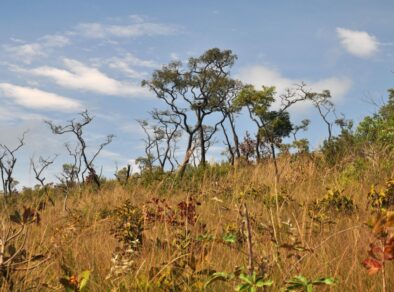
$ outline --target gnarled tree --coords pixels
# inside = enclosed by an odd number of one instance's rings
[[[190,157],[190,153],[193,148],[193,137],[198,134],[201,147],[200,146],[201,165],[205,165],[206,161],[206,153],[204,129],[203,125],[207,117],[215,113],[218,113],[223,106],[227,96],[236,84],[235,80],[230,78],[230,70],[236,59],[236,55],[233,54],[231,50],[221,50],[216,47],[207,51],[197,58],[190,58],[185,69],[180,61],[175,61],[154,72],[151,79],[147,81],[143,81],[142,85],[147,87],[154,92],[159,99],[163,100],[171,112],[179,116],[182,121],[180,125],[184,132],[188,135],[188,139],[185,158]],[[188,160],[186,158],[179,171],[182,176]],[[222,117],[215,120],[220,123]]]
[[[95,169],[93,163],[104,147],[111,143],[114,135],[108,135],[103,143],[99,145],[99,146],[95,153],[89,157],[87,151],[87,145],[85,139],[83,135],[83,131],[84,127],[91,123],[93,119],[89,114],[87,110],[83,111],[85,112],[80,113],[81,119],[80,121],[76,121],[75,119],[68,121],[68,123],[64,125],[57,125],[50,121],[45,121],[50,127],[53,133],[59,135],[69,133],[73,134],[76,138],[78,142],[78,151],[84,164],[85,168],[82,172],[82,181],[85,181],[85,174],[87,170],[89,173],[89,177],[100,189],[100,178]]]
[[[24,145],[24,141],[26,132],[24,132],[21,138],[18,138],[19,142],[16,147],[12,148],[6,145],[0,144],[0,171],[2,183],[3,190],[3,194],[6,200],[12,194],[14,186],[17,183],[13,176],[13,173],[16,162],[17,162],[16,153]]]

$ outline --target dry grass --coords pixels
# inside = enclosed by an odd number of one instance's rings
[[[15,291],[29,291],[62,290],[59,279],[64,273],[61,266],[66,265],[75,273],[87,270],[92,271],[89,285],[90,291],[106,291],[110,289],[124,291],[136,289],[156,290],[157,283],[174,263],[190,256],[180,254],[173,244],[176,232],[188,228],[193,238],[208,233],[214,240],[195,243],[196,271],[207,269],[230,272],[240,266],[247,266],[248,257],[246,243],[225,244],[221,238],[225,229],[241,230],[242,220],[239,209],[243,201],[248,205],[251,220],[255,267],[264,266],[268,277],[274,280],[273,292],[285,286],[285,281],[296,275],[303,275],[309,278],[331,276],[337,279],[336,291],[380,291],[381,283],[379,275],[369,277],[360,262],[366,257],[370,237],[368,228],[364,224],[371,212],[366,210],[367,194],[371,184],[382,183],[393,174],[381,170],[377,173],[368,169],[354,177],[343,178],[343,171],[325,166],[310,158],[294,160],[289,157],[280,160],[281,176],[278,191],[285,198],[277,207],[273,199],[275,179],[272,164],[268,161],[255,166],[247,165],[233,168],[213,166],[203,173],[199,171],[180,182],[169,178],[148,183],[135,179],[126,186],[113,182],[107,182],[99,193],[85,190],[80,193],[71,194],[67,204],[71,212],[65,212],[60,196],[55,207],[49,207],[41,212],[42,223],[31,228],[26,249],[36,253],[41,252],[50,255],[50,260],[32,271],[14,273]],[[191,196],[201,203],[197,208],[197,223],[193,226],[174,227],[164,222],[145,223],[144,240],[141,250],[133,259],[135,264],[127,274],[117,279],[106,279],[111,267],[112,254],[119,244],[112,234],[113,218],[111,211],[127,200],[143,209],[144,204],[153,197],[164,198],[173,206]],[[344,189],[344,193],[353,199],[358,208],[353,214],[336,213],[330,217],[331,223],[320,224],[313,221],[308,214],[308,206],[326,193],[326,188]],[[275,241],[282,245],[296,240],[304,250],[288,250],[278,247]],[[211,290],[232,290],[233,283],[216,283]],[[394,279],[388,275],[388,291],[394,291]],[[394,274],[393,263],[388,263],[387,275]],[[181,285],[180,290],[189,290],[192,282]],[[291,224],[291,234],[286,231],[284,222]],[[273,237],[266,229],[273,227],[276,233]],[[203,283],[209,276],[200,276],[199,281]],[[4,283],[1,291],[6,291],[10,288]],[[164,244],[159,246],[158,239]]]

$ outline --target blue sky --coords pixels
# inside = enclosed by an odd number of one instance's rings
[[[50,170],[52,179],[60,170],[60,165],[68,159],[62,146],[70,137],[53,136],[43,123],[45,119],[61,122],[75,117],[77,113],[87,108],[96,118],[86,133],[90,144],[97,145],[110,133],[117,136],[97,163],[102,166],[107,177],[115,171],[115,163],[121,166],[141,155],[143,150],[142,133],[134,120],[146,118],[148,110],[161,105],[150,93],[140,87],[141,80],[149,77],[153,70],[175,59],[185,61],[191,56],[197,56],[212,47],[233,50],[239,57],[232,71],[234,76],[257,87],[275,85],[279,92],[302,81],[315,90],[330,89],[338,111],[358,122],[366,115],[376,111],[367,100],[384,101],[387,89],[393,87],[394,5],[393,1],[213,1],[122,1],[118,0],[66,1],[42,0],[38,1],[2,0],[0,6],[0,144],[15,145],[19,135],[27,128],[26,145],[21,151],[14,177],[27,186],[35,183],[29,164],[30,157],[48,156],[55,153],[59,154],[58,162]],[[306,135],[315,147],[325,138],[325,128],[310,105],[294,108],[291,114],[294,122],[310,117],[312,124]],[[242,118],[239,127],[240,137],[247,130],[254,132],[254,126]],[[210,156],[220,160],[220,145],[212,150]]]

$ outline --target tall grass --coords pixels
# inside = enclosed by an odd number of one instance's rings
[[[306,155],[300,157],[282,156],[278,161],[281,174],[276,199],[274,170],[271,160],[263,161],[257,165],[239,164],[233,167],[226,164],[209,166],[204,169],[189,169],[182,179],[170,174],[145,175],[133,177],[125,186],[113,180],[105,182],[99,191],[89,186],[70,191],[67,203],[68,211],[63,209],[63,193],[57,189],[51,190],[57,200],[54,207],[49,205],[41,212],[42,224],[31,227],[25,249],[33,253],[44,253],[51,258],[33,270],[13,272],[10,276],[15,291],[42,291],[63,289],[58,279],[68,271],[76,274],[85,270],[91,270],[90,291],[159,290],[194,290],[203,289],[203,285],[214,271],[232,272],[248,265],[247,245],[243,235],[241,206],[245,202],[250,212],[255,269],[274,281],[272,291],[276,291],[285,286],[287,280],[296,275],[303,275],[311,279],[330,276],[337,279],[335,291],[379,291],[382,286],[378,276],[368,276],[361,263],[366,256],[371,236],[365,224],[372,211],[367,210],[367,194],[372,184],[382,184],[393,175],[393,170],[388,167],[378,167],[387,163],[383,157],[373,163],[362,159],[363,167],[350,167],[357,164],[356,159],[351,159],[341,165],[329,167],[319,155]],[[120,244],[114,236],[114,210],[127,200],[143,211],[149,200],[156,197],[164,200],[175,210],[178,203],[192,197],[200,203],[196,208],[197,217],[195,224],[174,225],[166,221],[144,222],[143,242],[139,250],[134,253],[131,267],[117,277],[108,277],[114,264],[111,260]],[[355,211],[347,213],[340,210],[325,209],[323,220],[311,219],[311,206],[327,193],[327,188],[337,190],[354,201]],[[34,191],[31,197],[21,194],[19,199],[1,210],[2,221],[9,223],[7,219],[9,214],[25,205],[35,205]],[[216,282],[207,288],[213,291],[224,291],[233,289],[233,282]],[[388,291],[394,290],[394,264],[389,263],[386,270]],[[186,228],[190,238],[188,247],[183,249],[175,242]],[[194,270],[190,268],[190,263],[182,266],[181,261],[190,261],[190,253],[194,253]],[[237,238],[233,244],[223,239],[226,234],[234,234]],[[2,280],[1,292],[10,289],[9,282]]]

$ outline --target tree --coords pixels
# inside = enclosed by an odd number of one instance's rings
[[[331,114],[335,115],[335,108],[333,103],[331,100],[331,94],[329,90],[324,90],[320,93],[312,92],[304,90],[304,88],[300,88],[305,95],[308,100],[311,101],[313,105],[317,110],[324,123],[326,124],[328,133],[327,141],[330,142],[332,138],[332,130],[334,122],[335,121],[330,121],[329,116]]]
[[[305,94],[304,83],[292,89],[287,89],[284,94],[280,95],[279,98],[280,104],[278,109],[272,110],[271,108],[276,100],[276,94],[275,87],[269,87],[263,86],[261,90],[257,90],[251,85],[246,85],[239,94],[234,102],[236,106],[246,107],[251,119],[257,125],[256,142],[256,153],[257,161],[259,161],[261,157],[261,150],[262,146],[268,146],[274,163],[276,181],[278,184],[279,178],[279,171],[276,156],[276,148],[279,148],[282,142],[282,139],[289,136],[293,130],[293,125],[290,120],[290,116],[288,111],[290,107],[299,102],[304,101],[309,97]]]
[[[40,184],[47,198],[51,203],[54,207],[55,203],[49,195],[48,190],[48,184],[44,184],[46,179],[43,175],[44,170],[54,163],[55,160],[57,156],[56,154],[53,158],[49,158],[45,159],[43,157],[39,157],[38,163],[35,162],[33,158],[31,158],[31,165],[36,179]],[[43,208],[45,206],[45,202],[41,202]]]
[[[379,144],[393,150],[394,140],[394,89],[389,89],[388,92],[389,94],[387,103],[380,108],[374,115],[365,117],[363,121],[358,125],[356,132],[356,136],[360,142],[371,144]]]
[[[190,152],[193,147],[193,139],[195,135],[199,134],[200,147],[201,165],[205,165],[206,161],[206,151],[204,135],[204,122],[208,116],[219,112],[223,106],[227,96],[233,89],[236,85],[236,81],[229,77],[230,70],[236,59],[236,55],[233,54],[231,50],[221,50],[216,47],[207,51],[197,58],[190,58],[185,69],[180,61],[175,61],[154,72],[151,79],[142,81],[142,85],[148,87],[160,99],[167,105],[172,113],[178,115],[182,121],[180,125],[183,131],[187,133],[188,139],[185,157],[190,157]],[[217,118],[214,128],[217,128],[223,118]],[[183,163],[180,172],[182,176],[187,163]],[[183,162],[189,162],[186,158]]]
[[[241,111],[242,107],[238,105],[234,102],[236,98],[243,86],[241,82],[236,81],[234,88],[227,94],[227,98],[220,109],[224,119],[221,121],[220,125],[222,129],[225,139],[225,145],[227,146],[227,150],[230,156],[230,163],[234,165],[235,158],[239,159],[241,157],[240,144],[238,135],[236,129],[236,125],[235,123],[237,114]],[[230,131],[227,130],[225,126],[225,121],[227,121],[230,127]],[[233,140],[233,146],[230,140],[228,132],[232,132],[231,133]]]
[[[15,185],[18,183],[14,178],[13,175],[14,168],[17,161],[16,154],[24,145],[24,141],[26,132],[24,132],[21,138],[18,138],[19,142],[15,148],[10,148],[6,145],[0,144],[0,151],[3,153],[0,153],[0,171],[3,189],[3,193],[6,200],[13,193]]]
[[[84,164],[85,168],[82,172],[82,181],[84,181],[85,177],[84,175],[86,171],[90,172],[88,178],[91,178],[94,183],[100,188],[100,179],[96,172],[93,162],[97,157],[100,153],[103,148],[112,142],[114,135],[108,135],[105,141],[101,144],[99,146],[96,152],[89,158],[86,150],[87,146],[85,139],[83,135],[83,131],[84,127],[91,123],[93,119],[89,114],[87,110],[83,111],[85,112],[80,113],[81,119],[80,121],[76,121],[75,119],[71,120],[65,125],[57,125],[50,121],[45,121],[50,127],[53,133],[59,135],[69,133],[73,134],[76,138],[78,142],[78,152]]]

